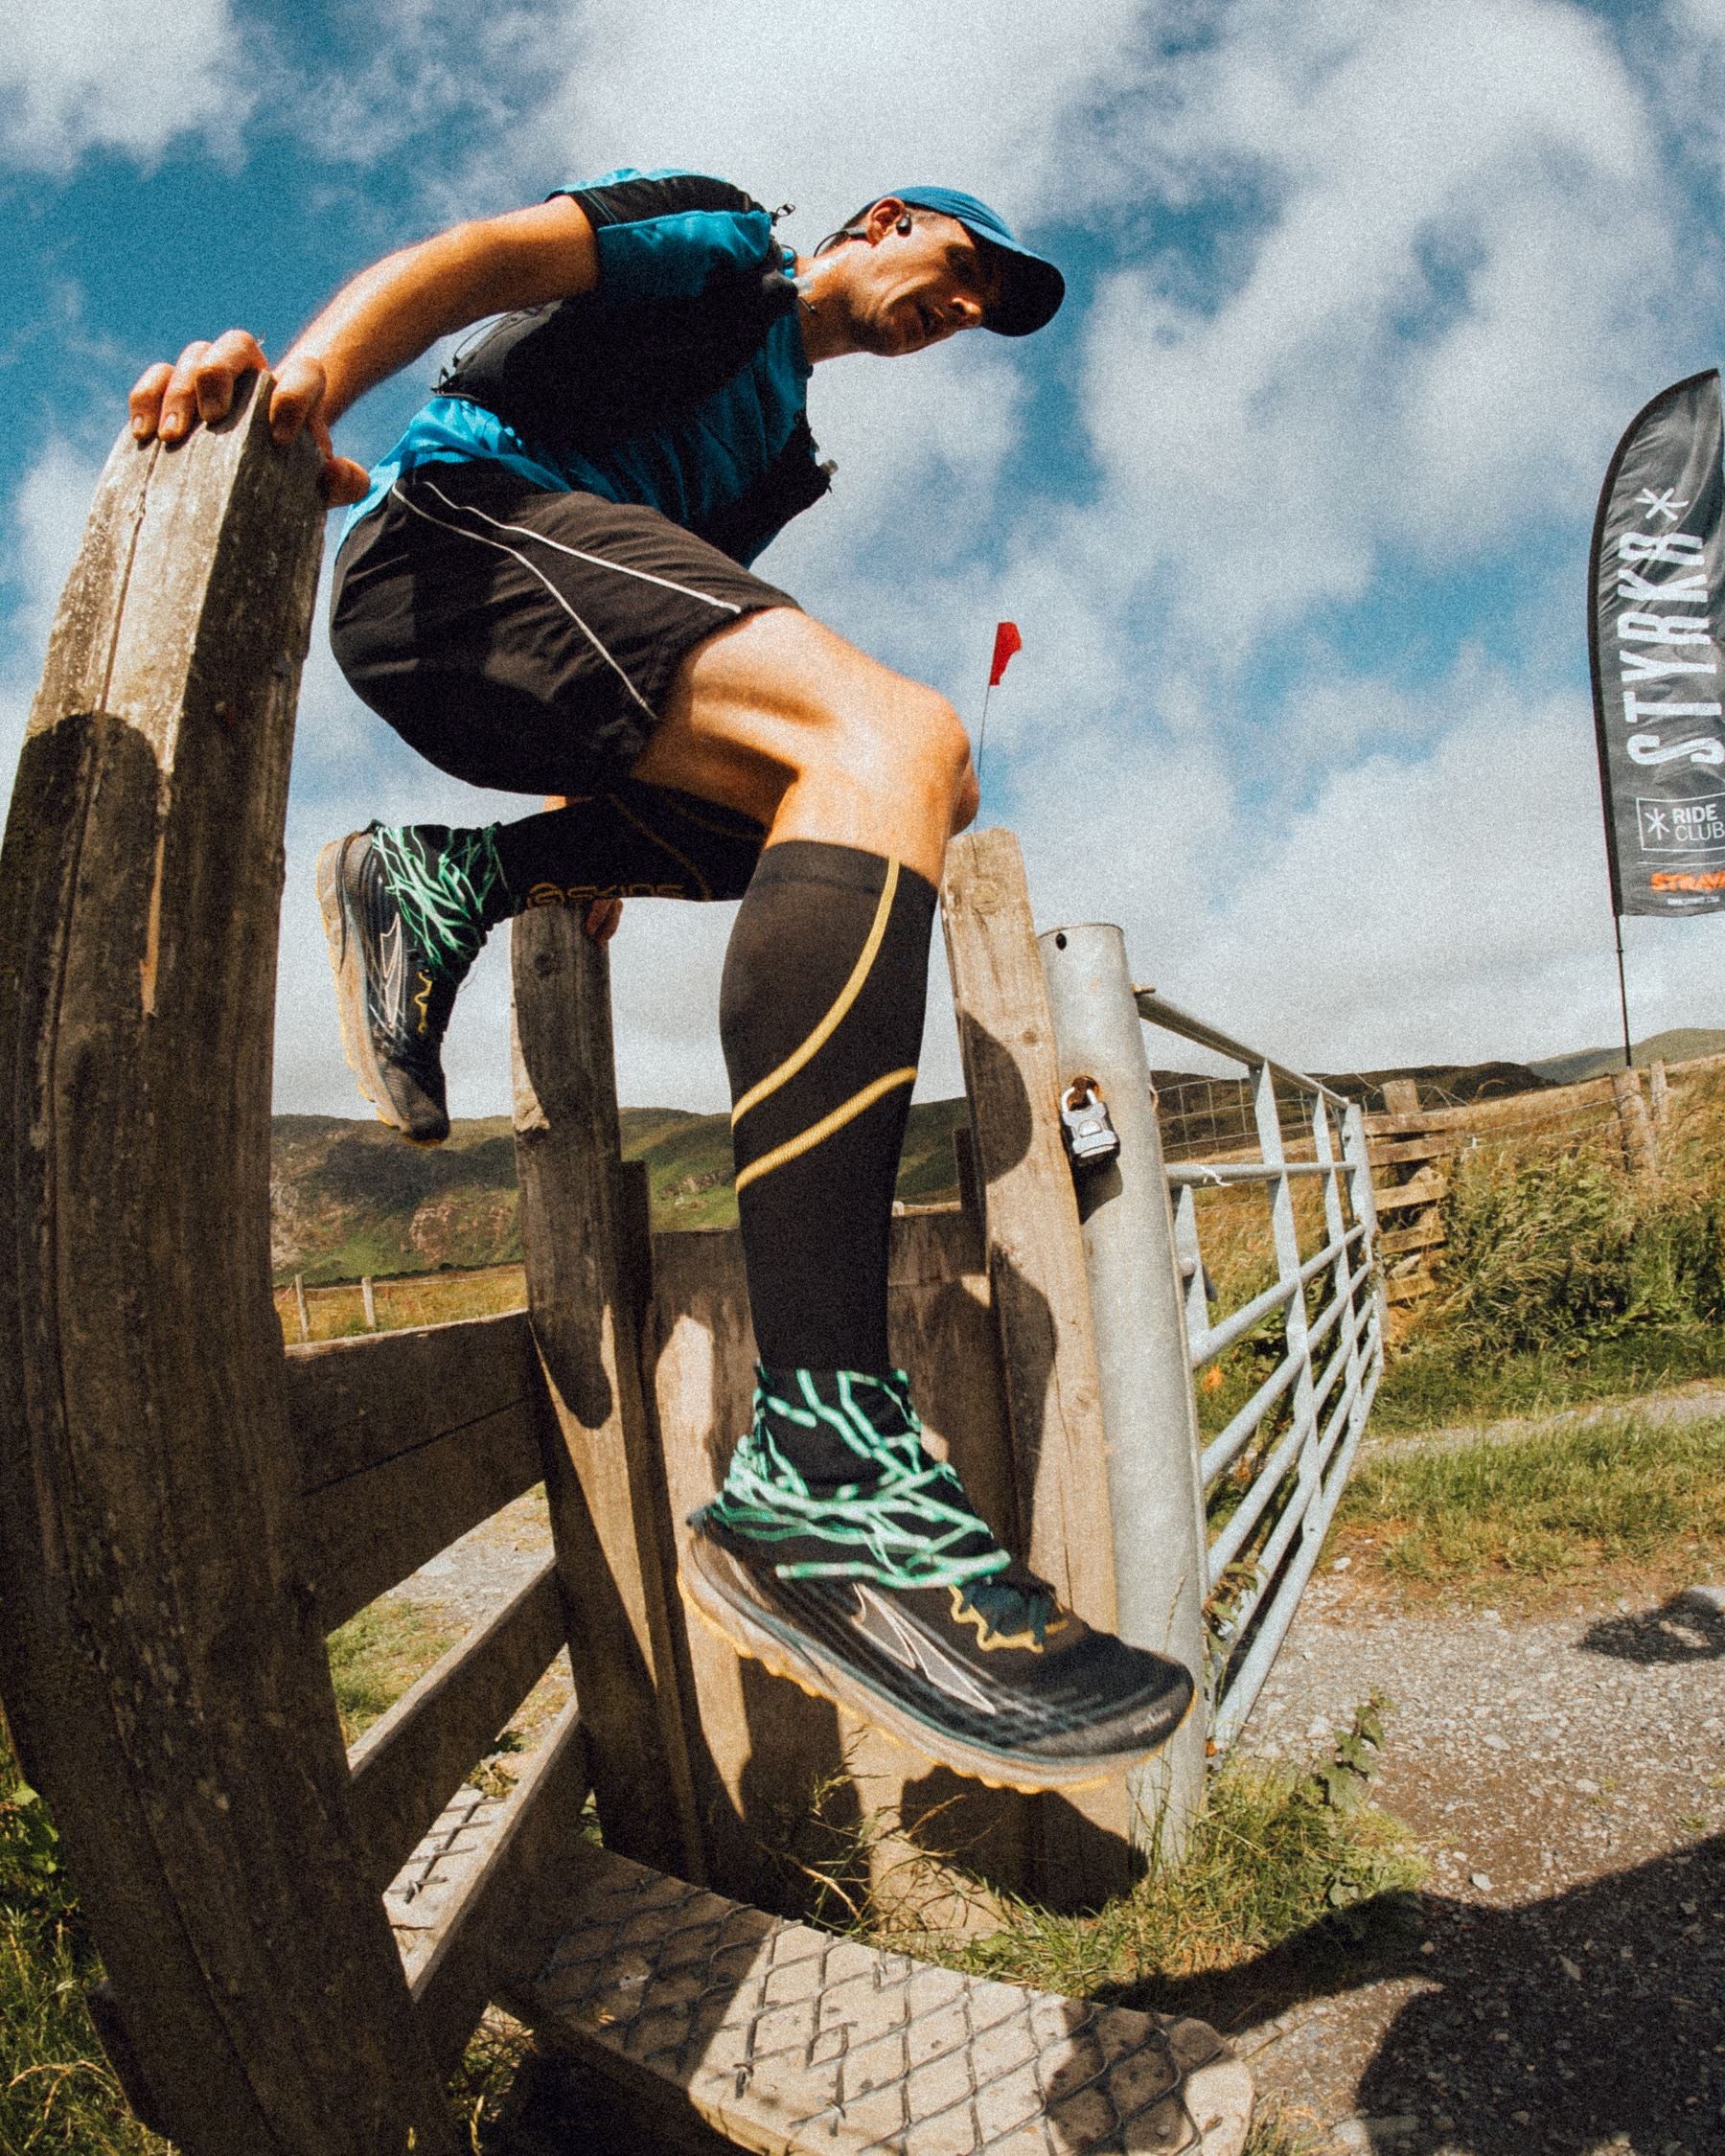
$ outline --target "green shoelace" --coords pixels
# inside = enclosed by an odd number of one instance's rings
[[[797,1372],[799,1399],[789,1401],[757,1388],[753,1427],[739,1444],[712,1510],[722,1523],[744,1536],[770,1543],[815,1536],[845,1552],[827,1559],[798,1559],[774,1567],[781,1578],[863,1578],[890,1588],[961,1587],[989,1578],[1012,1563],[972,1506],[955,1473],[925,1452],[904,1372],[890,1380],[836,1372],[838,1402],[822,1401],[809,1372]],[[770,1417],[775,1414],[802,1428],[827,1427],[872,1470],[867,1482],[840,1484],[830,1495],[816,1495],[773,1439]],[[886,1434],[876,1428],[857,1398],[865,1387],[884,1390],[901,1429]]]
[[[408,933],[420,947],[429,970],[453,984],[460,981],[487,938],[486,905],[503,883],[492,827],[449,832],[448,844],[440,848],[423,839],[418,827],[377,827],[370,833],[390,892],[402,913]]]

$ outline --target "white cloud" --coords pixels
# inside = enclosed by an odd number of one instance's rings
[[[1130,74],[1144,11],[1138,0],[1088,0],[1084,9],[1056,11],[987,0],[949,0],[937,9],[910,0],[880,0],[863,14],[773,0],[667,0],[648,10],[625,0],[589,0],[566,16],[569,48],[565,81],[511,149],[522,169],[565,168],[573,178],[617,164],[691,166],[726,174],[773,203],[788,195],[803,207],[797,234],[808,244],[874,192],[912,182],[953,184],[993,199],[1010,218],[1043,216],[1108,180],[1102,148],[1085,116]]]
[[[489,0],[484,8],[449,0],[333,0],[320,36],[263,50],[256,62],[260,113],[314,157],[337,168],[382,167],[411,177],[409,223],[434,224],[518,204],[518,190],[507,184],[495,195],[475,186],[476,168],[454,166],[447,148],[452,130],[513,142],[523,113],[544,90],[548,46],[558,35],[557,17],[539,0]],[[426,144],[436,145],[440,154],[425,157]]]
[[[81,539],[101,464],[80,454],[62,439],[52,438],[19,488],[14,509],[18,531],[17,560],[23,585],[24,605],[13,617],[13,630],[39,666],[60,593]]]
[[[249,103],[240,83],[239,41],[227,0],[176,0],[172,11],[148,16],[125,0],[34,0],[34,4],[10,10],[0,50],[0,145],[6,157],[19,164],[63,173],[90,149],[109,149],[150,162],[179,135],[197,133],[216,144],[230,144]]]
[[[1422,745],[1409,754],[1371,748],[1340,758],[1305,803],[1289,805],[1208,742],[1117,754],[1092,733],[1044,760],[1041,784],[1019,815],[1039,926],[1079,919],[1114,919],[1125,929],[1136,973],[1182,1006],[1295,1064],[1331,1068],[1550,1055],[1614,1037],[1616,988],[1591,717],[1584,696],[1527,693],[1515,678],[1468,657],[1425,700],[1407,699],[1406,728]],[[1720,923],[1629,923],[1631,1012],[1638,1036],[1672,1024],[1725,1024],[1725,993],[1717,989]],[[1179,1064],[1182,1053],[1158,1041],[1153,1060]]]
[[[27,472],[11,505],[16,597],[6,623],[11,653],[0,677],[0,772],[11,777],[23,738],[24,726],[41,671],[56,608],[82,534],[100,468],[61,439],[54,436]]]
[[[1623,25],[1622,48],[1626,64],[1635,70],[1684,149],[1711,167],[1714,187],[1725,182],[1725,21],[1714,0],[1667,0],[1628,17]]]
[[[1147,161],[1195,191],[1206,173],[1230,175],[1268,205],[1225,290],[1198,296],[1180,262],[1124,270],[1105,290],[1090,330],[1086,407],[1138,576],[1162,575],[1182,627],[1224,661],[1316,605],[1362,597],[1392,547],[1438,567],[1509,545],[1528,524],[1584,515],[1616,425],[1670,372],[1672,345],[1699,329],[1670,234],[1674,203],[1639,92],[1601,29],[1578,10],[1539,0],[1460,0],[1387,10],[1363,4],[1292,10],[1253,0],[1229,11],[1221,43],[1168,71],[1174,108]]]

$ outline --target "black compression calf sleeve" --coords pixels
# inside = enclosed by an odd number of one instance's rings
[[[887,1373],[886,1259],[891,1203],[922,1031],[934,887],[894,860],[839,845],[794,839],[766,849],[745,898],[728,947],[722,988],[721,1035],[732,1089],[737,1188],[751,1308],[760,1360],[770,1367]]]
[[[658,896],[699,901],[739,898],[747,889],[761,851],[764,830],[749,818],[680,792],[623,779],[602,793],[571,801],[567,806],[491,828],[491,837],[504,888],[488,902],[486,927],[531,906],[560,903],[581,905],[610,897]]]

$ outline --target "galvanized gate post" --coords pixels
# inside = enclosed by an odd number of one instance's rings
[[[1040,937],[1062,1091],[1082,1074],[1093,1078],[1120,1138],[1116,1159],[1081,1173],[1078,1194],[1104,1424],[1119,1635],[1130,1643],[1169,1654],[1206,1682],[1203,1605],[1208,1586],[1205,1516],[1181,1266],[1149,1069],[1121,930],[1106,924],[1057,929]],[[1202,1701],[1162,1754],[1134,1778],[1133,1792],[1144,1842],[1178,1857],[1204,1791],[1208,1703]]]

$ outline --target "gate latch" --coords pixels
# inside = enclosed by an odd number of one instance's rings
[[[1121,1144],[1094,1077],[1083,1074],[1074,1078],[1061,1096],[1061,1121],[1066,1147],[1075,1171],[1091,1171],[1118,1156]]]

